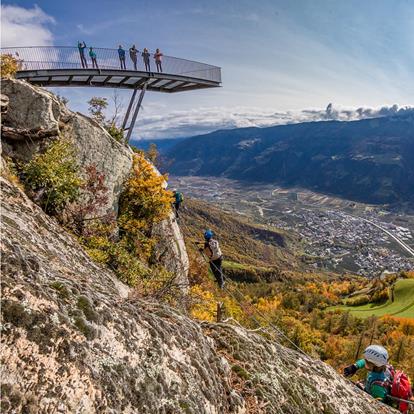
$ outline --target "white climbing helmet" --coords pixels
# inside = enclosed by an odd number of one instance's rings
[[[374,364],[375,366],[380,367],[386,365],[388,361],[388,354],[387,350],[383,347],[379,345],[370,345],[365,349],[364,354],[364,358],[368,361]]]

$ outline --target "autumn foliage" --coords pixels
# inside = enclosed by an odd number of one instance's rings
[[[127,181],[123,192],[120,199],[120,213],[119,220],[121,227],[126,231],[133,233],[139,232],[146,233],[150,230],[153,224],[167,218],[171,211],[172,193],[165,189],[166,177],[158,174],[151,163],[147,161],[143,153],[136,153],[134,156],[132,173]]]
[[[1,54],[0,56],[1,70],[1,78],[8,78],[13,77],[20,68],[21,65],[12,55],[8,54]]]

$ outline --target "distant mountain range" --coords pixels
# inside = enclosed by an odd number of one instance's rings
[[[272,183],[288,187],[297,186],[354,200],[370,203],[414,203],[414,117],[411,113],[398,116],[348,122],[333,121],[315,122],[260,128],[241,128],[229,130],[223,130],[182,140],[166,150],[165,155],[169,160],[168,171],[175,175],[221,176],[246,181]]]
[[[145,151],[147,151],[152,143],[156,144],[157,148],[158,151],[162,154],[164,153],[172,147],[176,145],[187,138],[167,138],[165,139],[160,139],[156,140],[152,139],[135,140],[131,140],[130,144],[136,147]]]

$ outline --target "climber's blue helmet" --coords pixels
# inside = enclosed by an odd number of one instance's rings
[[[209,229],[204,232],[204,237],[206,240],[210,240],[213,236],[213,234],[212,230]]]

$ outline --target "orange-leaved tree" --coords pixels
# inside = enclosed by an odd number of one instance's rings
[[[154,224],[168,217],[171,211],[172,193],[165,188],[165,184],[167,177],[159,174],[151,163],[147,160],[142,152],[134,154],[132,171],[127,181],[123,192],[120,198],[118,223],[120,227],[121,233],[129,239],[130,245],[135,247],[138,253],[150,254],[151,245],[143,248],[151,235],[151,230]]]

